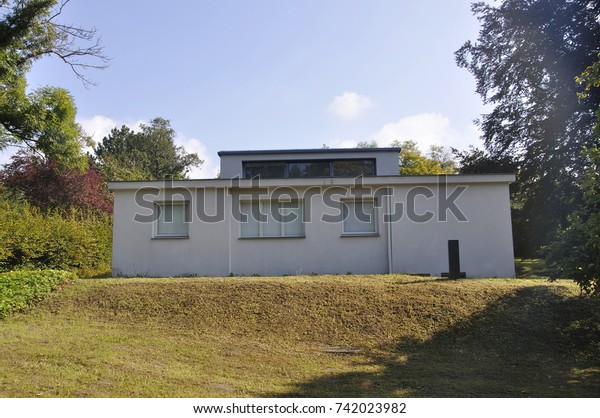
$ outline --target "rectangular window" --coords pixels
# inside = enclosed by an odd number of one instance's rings
[[[279,237],[304,237],[304,228],[303,205],[301,201],[282,202],[272,201],[261,201],[259,202],[240,202],[240,213],[245,216],[247,220],[242,219],[240,234],[242,238]]]
[[[288,162],[287,167],[288,178],[315,177],[327,177],[331,176],[330,169],[330,161],[297,161],[295,162]]]
[[[285,167],[285,163],[282,161],[270,161],[265,162],[243,162],[244,178],[249,179],[259,176],[261,179],[280,178],[284,178]]]
[[[188,202],[159,202],[155,203],[157,211],[156,227],[155,232],[155,237],[180,238],[188,238],[189,211],[188,206]]]
[[[335,159],[331,160],[298,160],[276,161],[243,161],[243,175],[247,180],[258,176],[262,179],[287,178],[307,178],[330,177],[343,177],[376,176],[376,163],[375,159]]]
[[[343,218],[342,225],[342,235],[372,235],[377,233],[376,210],[374,200],[364,200],[362,201],[342,201],[342,214]]]
[[[333,160],[333,177],[347,177],[370,176],[375,176],[375,160],[371,159],[357,159],[353,160]]]

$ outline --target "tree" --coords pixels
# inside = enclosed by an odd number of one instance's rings
[[[204,162],[194,153],[187,153],[183,147],[174,144],[175,132],[170,125],[170,121],[162,118],[155,118],[147,125],[141,124],[141,132],[135,132],[125,126],[113,129],[108,136],[104,137],[94,150],[97,160],[106,178],[113,180],[151,180],[168,178],[181,179],[185,178],[191,167],[199,166]]]
[[[584,91],[578,93],[579,100],[586,100],[593,89],[600,89],[600,52],[597,56],[598,60],[584,70],[580,76],[576,77],[576,81],[581,85],[584,85]],[[594,135],[596,138],[600,138],[600,105],[596,110],[596,124],[594,130]]]
[[[493,157],[487,152],[484,150],[470,146],[468,150],[461,151],[452,147],[452,152],[458,158],[459,173],[464,174],[487,173],[515,173],[517,169],[517,165],[511,156]]]
[[[451,157],[451,153],[442,146],[431,145],[428,155],[423,154],[415,141],[408,140],[402,142],[398,141],[394,141],[391,146],[400,148],[399,163],[399,173],[402,175],[421,175],[444,174],[452,174],[456,172],[455,163]]]
[[[76,110],[73,100],[69,93],[64,89],[49,87],[38,89],[25,96],[23,87],[19,92],[11,92],[18,97],[0,97],[0,143],[7,145],[23,145],[49,160],[54,161],[62,167],[84,169],[87,161],[82,149],[82,145],[90,143],[75,120]]]
[[[546,261],[552,278],[569,278],[575,280],[584,292],[589,294],[600,295],[600,147],[585,148],[580,158],[586,166],[580,181],[580,186],[583,196],[582,205],[567,218],[569,222],[567,226],[558,230],[553,242],[545,248]],[[579,93],[580,99],[586,99],[592,90],[600,88],[600,54],[598,54],[598,60],[584,70],[576,80],[585,87],[583,92]],[[594,134],[596,138],[600,138],[600,106],[596,111],[597,119]]]
[[[59,169],[56,162],[43,159],[32,153],[19,152],[12,157],[12,162],[6,165],[0,173],[0,180],[4,187],[15,195],[21,197],[29,203],[43,210],[79,208],[102,213],[112,213],[112,195],[108,190],[102,178],[94,168],[89,168],[84,171],[69,169]]]
[[[527,183],[527,179],[520,179],[519,165],[512,156],[504,155],[494,157],[487,151],[471,146],[467,151],[452,150],[458,159],[459,173],[464,174],[495,173],[507,173],[516,174],[517,181],[509,186],[510,194],[514,252],[517,257],[530,258],[538,256],[537,251],[539,243],[544,239],[542,235],[548,231],[539,231],[532,228],[533,225],[540,224],[542,220],[531,219],[535,216],[543,216],[544,211],[535,207],[536,201],[528,198],[527,191],[531,189]]]
[[[356,147],[359,148],[378,148],[378,145],[376,141],[374,140],[370,140],[372,141],[359,141]]]
[[[457,170],[456,162],[453,157],[452,150],[441,145],[431,145],[429,149],[428,156],[431,160],[435,161],[439,166],[437,174],[455,174]]]
[[[75,119],[76,110],[71,96],[63,88],[45,87],[26,94],[26,75],[34,61],[46,56],[55,56],[64,61],[87,86],[92,82],[83,75],[85,70],[91,68],[105,68],[109,60],[104,55],[95,31],[63,24],[56,22],[68,0],[64,0],[59,4],[54,0],[0,0],[0,150],[9,145],[24,146],[63,166],[83,169],[87,160],[81,150],[86,139]],[[87,46],[77,46],[80,41],[86,42]]]
[[[596,0],[504,0],[497,7],[480,1],[471,8],[482,24],[477,43],[467,42],[455,53],[458,66],[468,69],[476,78],[477,90],[485,103],[493,106],[493,110],[477,121],[482,130],[485,147],[491,158],[503,160],[510,157],[517,164],[523,207],[527,213],[526,228],[533,249],[548,242],[557,226],[565,225],[568,214],[577,206],[581,198],[577,180],[585,168],[579,156],[583,148],[596,146],[599,140],[592,135],[594,123],[594,113],[600,103],[600,95],[596,90],[578,102],[575,78],[593,62],[600,47],[600,3]]]
[[[423,175],[452,174],[456,173],[456,163],[452,157],[452,151],[442,146],[435,145],[431,145],[426,156],[421,152],[416,142],[410,140],[401,142],[395,139],[389,147],[400,148],[399,159],[399,174],[404,175]],[[357,148],[378,148],[378,143],[374,140],[369,141],[362,141],[357,144]]]

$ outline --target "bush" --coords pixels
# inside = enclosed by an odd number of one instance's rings
[[[6,273],[0,273],[0,319],[13,312],[25,309],[31,306],[36,302],[42,299],[56,287],[59,283],[70,280],[74,280],[76,276],[72,273],[64,271],[50,270],[33,270],[29,271],[14,271]]]
[[[545,254],[551,278],[565,278],[574,279],[585,293],[600,296],[600,148],[585,149],[581,158],[585,158],[586,168],[581,179],[581,189],[583,193],[583,201],[581,207],[569,216],[569,225],[564,229],[559,230],[553,242],[544,249]]]
[[[67,211],[54,210],[45,213],[27,203],[13,204],[3,201],[0,205],[0,271],[8,271],[18,269],[53,269],[74,271],[83,276],[88,276],[110,269],[112,232],[112,219],[110,215],[75,209]]]
[[[0,172],[0,180],[8,191],[21,197],[32,205],[44,210],[78,208],[101,213],[112,213],[113,203],[113,198],[99,174],[93,167],[84,171],[60,169],[60,165],[56,162],[43,159],[35,155],[20,152],[13,156],[11,164],[6,164]]]

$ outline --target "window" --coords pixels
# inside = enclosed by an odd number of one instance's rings
[[[362,201],[342,201],[342,214],[343,218],[342,227],[342,235],[372,235],[377,233],[376,212],[375,204],[373,200],[366,200]]]
[[[333,177],[348,177],[369,176],[375,176],[375,160],[366,159],[368,160],[357,159],[359,160],[339,160],[333,161]]]
[[[240,212],[246,216],[246,221],[241,221],[241,238],[294,237],[304,237],[304,229],[303,206],[301,201],[282,202],[272,201],[261,201],[259,202],[240,202]]]
[[[266,162],[244,162],[243,164],[244,178],[250,179],[258,176],[262,179],[277,178],[284,178],[285,164],[283,161],[268,161]]]
[[[330,161],[298,161],[296,162],[287,162],[287,175],[289,178],[312,177],[330,177]]]
[[[188,238],[189,209],[188,208],[188,202],[167,202],[159,203],[155,203],[157,211],[157,215],[155,231],[155,237],[162,238]]]
[[[283,178],[304,178],[327,177],[345,177],[376,176],[376,166],[375,159],[334,159],[332,160],[300,160],[278,161],[243,161],[243,172],[244,178],[248,179],[253,178],[258,176],[262,179]]]

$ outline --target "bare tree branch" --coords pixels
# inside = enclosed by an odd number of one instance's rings
[[[55,41],[52,49],[44,51],[41,55],[48,54],[54,55],[60,59],[69,66],[78,79],[80,79],[86,88],[97,84],[85,75],[85,71],[89,69],[95,69],[99,70],[107,68],[110,64],[110,59],[104,52],[104,48],[101,43],[101,38],[97,33],[97,28],[88,29],[77,26],[56,22],[55,20],[61,15],[64,8],[71,0],[63,0],[58,7],[57,11],[46,19],[45,23],[53,27],[56,34]],[[81,42],[92,42],[92,45],[82,46],[78,45]]]

